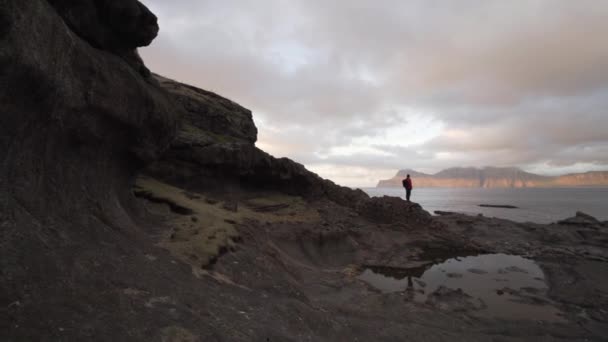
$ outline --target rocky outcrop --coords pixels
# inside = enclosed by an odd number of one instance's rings
[[[141,227],[135,223],[132,181],[139,169],[159,156],[173,139],[177,126],[170,99],[163,90],[147,80],[119,55],[103,50],[85,34],[76,36],[59,14],[65,14],[45,0],[0,0],[0,177],[0,314],[0,340],[65,340],[60,329],[72,329],[70,340],[91,340],[90,331],[104,331],[102,339],[108,339],[112,333],[127,336],[126,327],[120,328],[118,322],[125,315],[118,309],[116,284],[126,281],[123,274],[137,272],[132,256],[141,252],[142,240],[133,238],[141,233]],[[110,40],[132,39],[131,48],[145,42],[123,30],[109,30],[103,34]],[[92,2],[70,1],[84,9],[65,16],[72,17],[96,11]],[[133,32],[149,31],[148,23],[136,21],[131,28]],[[92,319],[91,310],[117,318],[105,321]],[[96,13],[99,21],[112,21],[110,14]],[[88,326],[68,327],[70,321],[83,323],[84,315]],[[102,0],[93,2],[97,7],[111,2]],[[142,274],[152,274],[147,270],[140,270]],[[153,34],[148,33],[145,40],[151,39]]]
[[[259,317],[256,324],[237,313],[258,299],[238,287],[223,286],[211,279],[201,280],[206,271],[200,268],[233,247],[240,237],[234,225],[246,222],[233,205],[223,204],[225,209],[218,209],[210,202],[189,199],[203,198],[193,190],[275,190],[286,193],[304,197],[326,203],[337,211],[333,222],[340,222],[353,213],[333,202],[357,208],[369,198],[362,192],[340,187],[313,174],[292,160],[275,158],[254,147],[257,132],[249,111],[215,94],[162,79],[149,77],[134,48],[147,44],[157,33],[156,18],[137,1],[96,0],[92,1],[0,0],[0,174],[0,340],[170,340],[196,333],[200,340],[259,340],[267,334],[283,339],[293,332],[259,330],[269,320]],[[147,172],[192,187],[171,188],[173,197],[188,203],[193,208],[168,207],[179,215],[171,228],[147,211],[147,206],[162,206],[164,202],[143,205],[133,194],[135,180],[142,168],[160,159]],[[281,326],[287,326],[294,308],[309,315],[310,322],[326,321],[326,316],[313,312],[305,303],[280,294],[281,298],[264,311],[279,312],[271,321],[283,320]],[[305,216],[295,210],[304,204],[293,205],[271,217],[269,222],[286,222],[285,216],[298,225],[306,216],[310,230],[322,225],[317,210],[307,209]],[[201,241],[218,240],[213,250],[201,250]],[[251,205],[250,215],[267,219],[263,214],[251,214],[265,203]],[[200,265],[195,273],[184,260]],[[208,312],[225,320],[218,323]],[[217,333],[223,323],[230,326]],[[198,234],[198,240],[187,240]],[[231,282],[217,276],[218,281]]]
[[[153,38],[156,28],[152,17],[139,2],[112,0],[78,1],[0,0],[0,233],[0,341],[113,341],[215,341],[458,340],[485,341],[495,339],[537,340],[539,336],[564,340],[602,340],[608,323],[604,308],[608,305],[606,242],[608,226],[582,213],[561,223],[547,226],[452,214],[432,219],[420,206],[395,198],[368,198],[365,194],[327,182],[289,159],[272,157],[255,147],[256,130],[249,111],[215,94],[163,79],[153,79],[124,53]],[[510,322],[479,315],[478,308],[463,306],[446,292],[427,305],[418,305],[402,293],[383,294],[365,285],[358,277],[367,265],[405,269],[426,267],[446,253],[455,257],[466,251],[532,255],[549,274],[547,286],[552,302],[565,312],[566,323],[541,325],[538,317]],[[234,191],[239,202],[227,200],[220,195]],[[146,173],[167,182],[139,174],[147,164]],[[457,309],[444,313],[445,305]]]
[[[608,172],[591,172],[552,177],[539,175],[523,171],[517,168],[505,168],[487,167],[482,169],[472,168],[452,168],[441,171],[435,174],[426,174],[410,170],[401,170],[391,179],[378,181],[377,187],[402,187],[401,182],[406,174],[410,174],[414,180],[414,186],[419,188],[432,187],[492,188],[516,188],[531,187],[608,186]]]
[[[277,191],[290,195],[301,196],[309,200],[327,199],[336,203],[353,209],[374,222],[406,225],[427,222],[431,216],[417,204],[406,203],[398,198],[371,198],[359,189],[355,190],[340,186],[309,171],[302,165],[287,158],[276,158],[261,150],[255,146],[257,132],[250,111],[231,101],[213,93],[161,77],[156,76],[161,85],[174,97],[175,102],[180,104],[181,125],[176,138],[161,159],[147,168],[145,173],[183,188],[201,191],[219,191],[225,193],[244,191]]]
[[[183,147],[190,145],[202,145],[221,142],[239,142],[253,145],[257,140],[257,129],[254,123],[251,111],[230,100],[211,92],[171,80],[158,75],[153,76],[180,106],[181,113],[180,128],[180,137],[176,143]]]
[[[339,186],[307,170],[303,165],[286,158],[276,158],[261,150],[254,145],[257,133],[250,111],[231,101],[213,93],[161,77],[156,76],[162,87],[170,93],[176,102],[182,119],[177,137],[169,149],[160,160],[147,168],[146,173],[163,180],[182,187],[202,191],[236,191],[241,189],[277,191],[310,199],[326,198],[339,204],[363,210],[368,206],[369,197],[362,190],[354,190]],[[420,214],[425,212],[418,207]]]
[[[101,53],[86,42],[72,35],[64,23],[44,0],[22,2],[2,1],[2,22],[8,22],[9,31],[2,36],[2,90],[0,94],[3,111],[1,132],[4,175],[4,185],[14,190],[8,192],[22,199],[23,203],[48,192],[57,195],[70,190],[86,193],[93,192],[95,186],[118,179],[126,179],[143,163],[156,159],[172,140],[175,134],[177,119],[171,111],[172,103],[163,90],[145,80],[122,60],[111,54]],[[125,172],[121,177],[111,177],[120,172]],[[107,188],[102,184],[102,191],[106,194]]]
[[[419,227],[430,223],[432,217],[426,212],[425,212],[419,204],[410,202],[404,202],[401,198],[395,197],[384,196],[382,197],[375,197],[365,202],[365,203],[360,210],[364,216],[377,223],[393,223],[397,222],[415,224]]]
[[[110,52],[121,57],[144,76],[148,77],[150,73],[137,53],[136,48],[149,45],[158,34],[159,28],[156,16],[145,6],[137,0],[83,0],[79,1],[69,0],[48,0],[71,30],[93,47]]]
[[[177,119],[171,109],[173,105],[164,91],[144,79],[124,61],[113,54],[101,52],[73,34],[47,2],[40,0],[22,2],[3,0],[0,14],[1,20],[8,28],[1,37],[2,48],[0,52],[2,90],[0,94],[3,111],[0,133],[3,161],[2,184],[10,196],[31,209],[35,207],[71,206],[85,205],[80,200],[89,197],[108,198],[114,189],[116,194],[129,192],[123,187],[141,165],[157,158],[172,141],[176,131]],[[69,198],[69,203],[47,200],[50,198]]]
[[[576,212],[575,216],[559,221],[558,220],[558,224],[569,226],[597,227],[603,225],[600,221],[588,214],[581,212]]]

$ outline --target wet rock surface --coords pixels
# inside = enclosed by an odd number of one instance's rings
[[[603,340],[608,329],[608,225],[582,214],[549,226],[449,213],[433,218],[418,205],[390,197],[369,199],[364,193],[327,182],[291,160],[272,157],[254,146],[256,130],[249,111],[223,97],[174,82],[151,77],[127,56],[156,36],[155,18],[137,1],[90,1],[0,0],[0,102],[4,114],[0,118],[0,232],[0,340],[304,341],[430,341]],[[432,289],[432,281],[419,279],[428,267],[452,258],[484,253],[519,255],[535,261],[544,274],[545,288],[503,286],[495,290],[497,296],[513,298],[533,307],[556,307],[562,320],[546,321],[535,316],[507,319],[478,315],[487,306],[462,289],[443,287]],[[387,270],[401,278],[412,277],[413,290],[383,292],[358,278],[366,269]],[[455,273],[462,278],[486,276],[477,265]],[[530,275],[504,264],[505,275]],[[427,301],[416,302],[417,290],[426,291]]]

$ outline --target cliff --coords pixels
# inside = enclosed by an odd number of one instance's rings
[[[391,224],[403,229],[422,222],[430,222],[430,215],[419,206],[396,199],[370,199],[366,194],[339,186],[321,178],[290,159],[272,157],[255,146],[257,131],[250,111],[219,95],[151,74],[135,49],[150,44],[159,31],[156,16],[137,0],[34,0],[28,1],[0,0],[0,156],[0,222],[2,233],[0,249],[0,340],[149,340],[184,340],[192,330],[201,340],[248,340],[271,336],[288,336],[277,327],[261,329],[263,318],[257,319],[255,337],[250,334],[252,323],[237,312],[257,301],[238,287],[219,285],[226,280],[207,271],[221,256],[242,244],[246,224],[261,232],[272,222],[306,227],[296,234],[307,234],[316,247],[318,241],[349,240],[348,233],[340,226],[331,227],[327,220],[339,221],[358,216],[368,224]],[[289,319],[286,309],[308,310],[304,301],[287,305],[291,297],[282,296],[274,305],[274,321]],[[231,327],[214,329],[210,312]],[[221,300],[219,294],[230,296]]]
[[[598,185],[600,186],[604,186],[608,185],[608,172],[604,171],[592,171],[584,173],[569,174],[561,176],[555,177],[552,183],[556,186],[594,186]]]
[[[303,165],[286,158],[276,158],[256,147],[257,131],[250,111],[233,102],[213,93],[156,75],[154,76],[178,106],[174,109],[180,118],[180,123],[177,135],[163,156],[142,171],[147,174],[184,188],[200,191],[223,192],[245,190],[258,190],[277,191],[290,195],[296,195],[311,199],[327,198],[339,204],[355,208],[363,208],[371,201],[364,192],[340,186],[309,171]]]
[[[456,340],[485,341],[497,339],[537,340],[539,335],[570,340],[600,340],[608,324],[604,309],[608,303],[605,289],[607,224],[583,214],[550,226],[520,224],[488,218],[451,215],[432,217],[418,205],[393,197],[374,198],[325,180],[290,159],[273,157],[256,147],[257,130],[250,110],[216,94],[150,73],[135,49],[151,43],[159,29],[155,15],[137,0],[0,0],[0,233],[0,341],[251,341]],[[546,289],[509,291],[509,296],[538,308],[544,306],[565,312],[559,324],[541,324],[537,315],[511,325],[487,315],[479,301],[460,290],[428,290],[429,301],[414,302],[411,292],[382,293],[359,278],[367,268],[423,271],[435,262],[462,255],[483,253],[524,254],[537,259],[548,273]]]
[[[409,173],[414,180],[415,187],[421,188],[430,187],[495,188],[553,187],[576,187],[599,186],[608,186],[608,171],[602,172],[590,172],[575,174],[571,174],[560,176],[546,176],[529,173],[517,168],[505,168],[487,167],[482,169],[472,168],[452,168],[441,171],[435,174],[426,174],[417,172],[410,170],[400,170],[393,178],[379,181],[376,187],[402,187],[401,180]]]

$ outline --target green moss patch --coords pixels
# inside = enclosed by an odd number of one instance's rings
[[[172,212],[165,215],[167,225],[171,228],[163,237],[159,243],[161,247],[168,249],[176,257],[198,268],[208,266],[222,253],[235,246],[235,240],[238,240],[239,235],[234,225],[242,221],[235,213],[225,210],[221,206],[208,204],[202,195],[194,195],[179,188],[163,183],[151,178],[141,177],[137,180],[135,191],[136,195],[157,203],[165,203],[170,207]],[[232,223],[225,222],[228,218]]]
[[[229,203],[209,197],[203,194],[184,190],[149,177],[142,176],[137,179],[134,191],[136,196],[145,199],[151,204],[146,207],[152,212],[165,218],[163,223],[170,228],[163,235],[158,245],[168,250],[177,258],[191,265],[195,274],[200,274],[200,270],[209,266],[222,254],[235,248],[240,238],[237,226],[247,220],[272,223],[281,222],[310,222],[319,220],[319,215],[317,211],[310,208],[302,198],[298,197],[279,194],[266,194],[250,197],[238,203]]]

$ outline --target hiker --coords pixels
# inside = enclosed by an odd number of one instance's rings
[[[412,181],[409,174],[407,174],[407,176],[402,182],[404,189],[405,187],[406,195],[406,199],[409,203],[410,201],[410,199],[412,188],[413,190]]]

